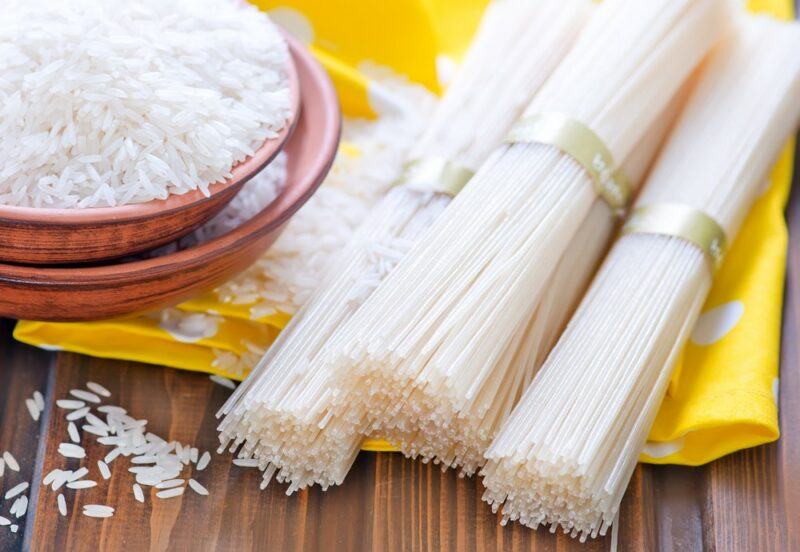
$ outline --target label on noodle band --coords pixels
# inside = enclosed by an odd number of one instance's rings
[[[590,175],[597,193],[611,208],[618,215],[623,215],[629,203],[631,194],[629,182],[621,170],[615,167],[612,155],[603,142],[589,127],[578,121],[557,113],[545,113],[521,119],[511,130],[506,139],[506,143],[540,143],[554,146],[577,161]]]
[[[658,203],[640,207],[634,210],[622,230],[622,235],[635,234],[653,234],[677,237],[696,245],[706,256],[713,271],[719,268],[722,262],[726,247],[726,238],[724,230],[711,216],[700,210],[683,204],[663,203]]]
[[[399,179],[398,184],[412,189],[437,192],[453,196],[457,195],[474,175],[474,171],[441,157],[427,157],[409,162],[405,168],[403,176]]]

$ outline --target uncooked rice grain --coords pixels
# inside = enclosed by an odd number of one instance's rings
[[[76,424],[71,421],[68,424],[68,433],[72,442],[76,444],[80,444],[80,435],[77,428]]]
[[[67,483],[67,487],[71,489],[83,489],[95,487],[98,484],[94,481],[90,480],[82,480],[78,481]]]
[[[88,423],[98,428],[101,428],[107,430],[109,429],[109,426],[101,419],[95,415],[90,412],[86,414],[85,418]]]
[[[111,397],[111,392],[103,386],[95,382],[90,381],[85,385],[89,390],[98,395],[104,397]]]
[[[7,500],[16,496],[28,489],[30,483],[24,482],[15,486],[7,491],[4,496],[5,500]]]
[[[97,408],[98,411],[105,414],[111,414],[111,413],[115,414],[124,415],[128,412],[123,408],[116,406],[108,405],[104,405]]]
[[[84,401],[68,399],[62,399],[55,402],[59,408],[73,410],[80,409],[86,406]]]
[[[166,499],[171,498],[183,495],[184,491],[184,487],[173,488],[156,493],[157,498]]]
[[[115,509],[111,507],[103,505],[94,505],[90,504],[84,506],[83,514],[89,517],[105,518],[113,516]]]
[[[87,407],[80,408],[69,413],[65,418],[69,421],[75,421],[80,419],[84,417],[90,411],[90,407],[86,406]]]
[[[197,494],[205,496],[209,495],[207,488],[202,485],[194,479],[190,478],[188,482],[189,487],[191,487]]]
[[[137,483],[133,485],[133,490],[134,496],[137,501],[143,504],[145,500],[143,491],[141,487],[138,483]]]
[[[82,478],[89,473],[88,468],[83,467],[73,472],[69,471],[63,473],[67,476],[67,481],[70,482],[76,481]]]
[[[47,473],[43,479],[42,484],[46,486],[50,484],[55,480],[56,476],[60,474],[62,470],[58,469],[54,469]]]
[[[103,0],[5,0],[0,25],[0,65],[3,69],[0,92],[0,204],[40,207],[79,208],[142,202],[199,189],[208,194],[208,184],[225,180],[233,168],[286,125],[292,105],[287,76],[288,50],[279,32],[263,12],[240,0]]]
[[[66,517],[68,512],[65,498],[63,494],[59,494],[57,498],[58,507],[59,511],[62,516]]]
[[[120,448],[115,448],[107,454],[104,458],[104,463],[108,464],[112,462],[122,453],[122,449]]]
[[[211,458],[210,452],[206,451],[200,457],[196,465],[196,470],[200,471],[204,470],[210,462]]]
[[[3,453],[3,458],[8,468],[14,471],[18,472],[20,471],[20,467],[18,463],[14,457],[8,450]]]
[[[234,390],[236,387],[235,383],[231,380],[227,378],[217,375],[212,375],[208,377],[212,381],[217,384],[232,390]]]
[[[86,401],[92,403],[101,403],[101,398],[97,395],[88,391],[77,389],[72,389],[69,393],[78,399]]]
[[[15,500],[12,506],[11,511],[14,516],[18,519],[22,517],[26,514],[28,507],[29,502],[28,497],[23,495]]]
[[[31,417],[34,421],[39,421],[40,412],[34,400],[29,398],[25,400],[25,405],[28,410]]]
[[[111,478],[111,472],[108,466],[104,461],[101,460],[97,462],[97,465],[102,477],[107,480]]]
[[[67,458],[84,458],[86,454],[85,455],[85,450],[81,446],[69,443],[60,443],[58,450],[59,454]]]
[[[154,486],[158,489],[167,489],[180,486],[185,483],[185,479],[172,479],[170,480],[166,480]]]

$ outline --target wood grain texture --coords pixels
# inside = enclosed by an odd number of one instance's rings
[[[165,550],[336,550],[597,551],[610,549],[610,537],[582,545],[562,535],[531,531],[515,524],[503,528],[480,499],[483,487],[477,479],[459,479],[456,474],[388,453],[362,453],[344,485],[324,493],[316,489],[286,498],[280,485],[259,492],[259,472],[231,465],[229,455],[215,456],[210,467],[196,476],[213,494],[206,498],[189,493],[180,499],[156,500],[149,495],[145,505],[134,502],[127,459],[115,460],[110,481],[101,481],[94,463],[107,449],[96,444],[88,446],[90,477],[101,482],[97,488],[65,492],[73,516],[59,517],[53,492],[35,485],[31,510],[19,535],[13,536],[0,526],[0,550]],[[791,240],[784,321],[780,397],[781,439],[776,443],[736,453],[703,467],[638,466],[624,500],[619,523],[619,550],[654,551],[690,550],[792,552],[800,549],[800,284],[800,185],[796,182],[789,210]],[[53,407],[54,401],[89,380],[101,382],[114,393],[112,401],[149,420],[148,429],[166,438],[177,439],[207,450],[216,447],[215,412],[229,392],[199,374],[68,354],[50,354],[10,341],[10,324],[2,324],[0,369],[4,386],[0,390],[0,450],[12,443],[24,470],[19,476],[41,481],[42,474],[56,467],[77,468],[79,461],[63,459],[54,452],[67,435],[63,412]],[[48,409],[41,434],[20,402],[36,388],[46,393]],[[115,517],[102,521],[73,514],[85,503],[109,504],[118,509]],[[0,491],[12,483],[7,477],[0,481]],[[0,501],[1,514],[11,505]]]
[[[20,527],[16,534],[11,533],[7,527],[0,527],[0,552],[22,549],[23,540],[33,518],[30,513],[37,498],[38,488],[31,488],[25,493],[31,501],[28,516],[18,520],[8,513],[14,500],[3,500],[5,493],[20,483],[34,480],[38,462],[41,457],[40,447],[45,441],[40,422],[47,417],[47,410],[37,423],[32,419],[25,405],[25,399],[32,397],[34,391],[40,390],[48,401],[53,355],[30,347],[22,347],[12,341],[11,334],[13,323],[4,319],[0,324],[0,426],[0,455],[5,451],[10,451],[21,467],[18,473],[6,467],[4,475],[0,479],[0,515],[10,519]]]

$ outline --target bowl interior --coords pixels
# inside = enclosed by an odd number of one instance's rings
[[[80,289],[125,285],[146,284],[148,280],[166,278],[178,271],[199,269],[215,259],[238,249],[248,242],[280,230],[283,225],[315,192],[332,164],[338,145],[341,126],[341,116],[335,91],[327,75],[304,48],[292,37],[287,38],[303,93],[294,133],[284,149],[287,154],[287,178],[283,190],[276,199],[257,215],[228,233],[198,245],[171,254],[139,261],[76,267],[36,267],[0,264],[0,281],[17,285],[31,285],[62,291],[69,288]]]
[[[179,195],[173,194],[166,198],[114,207],[94,207],[79,209],[10,206],[0,205],[0,219],[49,225],[92,223],[128,219],[147,218],[168,212],[189,208],[193,205],[211,199],[198,189]],[[292,107],[290,116],[286,124],[275,137],[267,140],[249,157],[231,169],[232,176],[223,182],[213,184],[208,187],[210,197],[233,186],[240,186],[266,166],[284,147],[294,131],[298,121],[301,107],[301,87],[296,62],[296,43],[287,33],[283,33],[290,48],[289,62],[287,66],[287,76],[291,95]]]

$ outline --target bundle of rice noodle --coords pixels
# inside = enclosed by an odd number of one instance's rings
[[[485,450],[542,362],[588,282],[611,238],[618,211],[625,209],[626,185],[635,188],[665,126],[664,115],[680,86],[730,27],[729,4],[723,0],[606,0],[599,6],[572,51],[541,90],[509,137],[513,143],[496,150],[447,210],[356,313],[331,339],[326,357],[341,387],[334,401],[337,424],[384,435],[407,455],[459,467],[469,476],[481,465]]]
[[[583,538],[604,534],[613,519],[668,384],[673,366],[697,319],[724,247],[725,237],[732,239],[757,196],[770,166],[800,118],[800,26],[758,18],[744,22],[734,38],[726,41],[710,60],[631,217],[561,339],[486,454],[488,461],[484,469],[485,498],[496,512],[501,504],[504,522],[511,518],[531,527],[547,524]]]
[[[409,166],[404,177],[376,206],[331,269],[320,288],[299,311],[251,375],[220,411],[225,417],[220,426],[222,447],[233,441],[233,449],[244,443],[239,456],[257,458],[265,471],[264,486],[279,469],[278,481],[291,481],[290,492],[318,482],[325,487],[341,482],[358,450],[358,441],[348,443],[340,453],[338,438],[331,442],[324,428],[334,384],[319,355],[329,337],[356,309],[451,201],[453,196],[499,143],[535,93],[567,53],[592,6],[587,0],[502,0],[491,4],[459,73],[437,109],[429,126],[411,153]],[[335,457],[327,453],[334,448]]]

